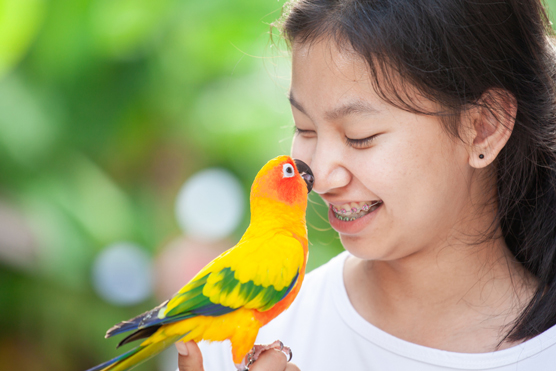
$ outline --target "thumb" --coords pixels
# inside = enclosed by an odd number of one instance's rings
[[[179,354],[178,359],[178,363],[179,371],[204,371],[203,364],[202,355],[200,350],[197,344],[193,340],[186,343],[182,342],[177,342],[176,345]]]

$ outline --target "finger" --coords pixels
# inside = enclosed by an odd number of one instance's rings
[[[300,371],[300,370],[295,364],[288,362],[286,367],[285,371]]]
[[[248,370],[252,371],[285,371],[287,366],[287,356],[283,352],[278,350],[271,349],[263,352],[259,357]]]
[[[204,371],[203,364],[202,355],[200,350],[197,344],[193,341],[190,341],[186,343],[180,342],[176,343],[176,347],[179,354],[178,359],[178,363],[179,371]]]

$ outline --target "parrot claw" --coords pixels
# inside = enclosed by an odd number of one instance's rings
[[[288,358],[287,362],[290,362],[293,356],[293,352],[292,352],[291,348],[287,347],[284,347],[282,351],[288,356]]]
[[[290,362],[293,356],[293,353],[290,347],[284,346],[284,345],[281,341],[277,340],[274,344],[276,344],[276,342],[279,342],[280,347],[281,348],[276,350],[278,350],[283,352],[288,358],[287,362]],[[273,348],[275,349],[277,348]]]
[[[249,367],[259,358],[260,354],[267,350],[274,349],[283,352],[288,358],[287,362],[291,361],[293,354],[290,348],[285,346],[281,341],[277,340],[271,344],[265,345],[255,345],[252,349],[247,355],[243,361],[240,365],[236,365],[238,371],[249,371]]]

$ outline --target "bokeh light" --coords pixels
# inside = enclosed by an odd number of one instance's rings
[[[107,247],[99,254],[94,263],[93,270],[93,280],[94,286],[98,294],[107,301],[116,305],[131,305],[144,301],[151,295],[153,286],[152,279],[151,259],[141,248],[129,242],[118,242]]]
[[[0,202],[0,261],[15,267],[28,270],[36,268],[36,238],[27,221],[18,211],[9,205]]]
[[[179,225],[185,233],[202,240],[218,240],[231,234],[237,227],[241,221],[244,209],[244,199],[243,190],[240,183],[234,175],[223,169],[208,169],[200,172],[191,177],[180,190],[176,203],[176,214]]]

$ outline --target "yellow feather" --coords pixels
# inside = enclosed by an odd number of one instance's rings
[[[203,340],[216,341],[231,340],[234,362],[239,363],[254,344],[259,328],[289,306],[296,294],[303,278],[307,254],[307,230],[305,222],[305,212],[307,204],[306,193],[307,189],[298,173],[285,188],[277,188],[284,180],[282,173],[285,162],[294,164],[289,156],[279,156],[266,164],[257,175],[251,191],[251,223],[238,244],[218,257],[206,266],[163,307],[158,312],[150,312],[144,318],[133,319],[142,325],[145,319],[167,319],[166,315],[170,312],[176,322],[165,323],[140,344],[147,350],[134,358],[130,357],[113,365],[120,371],[159,351],[177,339],[199,341]],[[298,279],[287,300],[277,301],[282,299],[278,293],[292,284],[298,274]],[[235,286],[223,287],[223,279],[230,286],[231,270],[237,282]],[[214,316],[196,316],[178,320],[196,313],[215,313]],[[242,287],[258,295],[249,300]],[[159,321],[147,321],[147,325],[160,325]],[[229,312],[214,303],[234,310]],[[287,193],[291,186],[296,193]],[[188,301],[195,307],[186,307]],[[270,286],[278,292],[272,293]],[[201,288],[203,297],[195,296],[200,294]],[[116,325],[115,330],[123,328]]]

